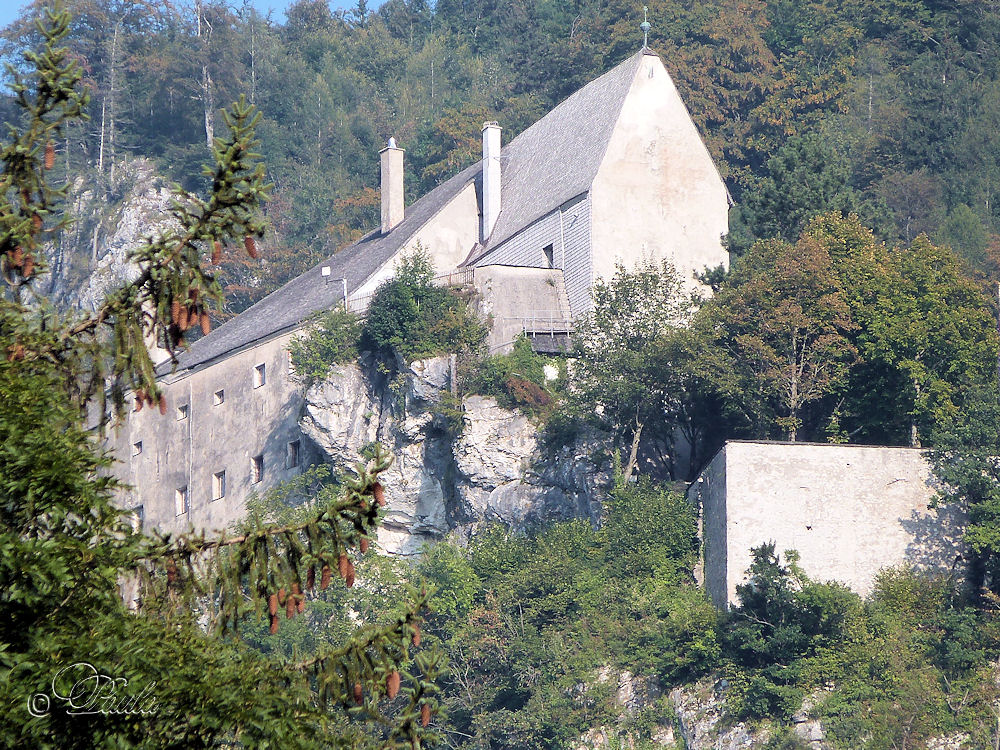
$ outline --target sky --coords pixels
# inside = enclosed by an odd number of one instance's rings
[[[294,0],[253,0],[253,4],[264,16],[270,10],[274,11],[273,19],[280,24],[285,21],[284,11],[287,6],[291,5]],[[18,16],[22,8],[29,3],[24,0],[0,0],[0,28],[7,26]],[[332,8],[354,7],[356,2],[349,0],[329,0]],[[369,2],[370,9],[376,7],[381,3]],[[243,4],[231,2],[230,5],[236,6]]]

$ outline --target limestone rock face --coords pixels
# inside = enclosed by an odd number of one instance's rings
[[[394,454],[396,460],[385,476],[388,513],[378,536],[383,550],[396,555],[418,555],[423,544],[453,531],[466,538],[484,523],[499,522],[518,530],[544,521],[576,517],[597,518],[600,492],[609,477],[609,466],[595,458],[601,446],[597,438],[586,439],[554,456],[545,455],[540,445],[538,427],[525,415],[499,407],[494,399],[471,395],[463,400],[459,417],[444,414],[449,407],[441,403],[451,388],[450,358],[441,357],[413,362],[393,384],[371,382],[372,361],[363,359],[360,365],[344,365],[308,391],[301,428],[318,445],[336,468],[351,467],[364,447],[378,440]]]
[[[115,188],[121,197],[106,204],[101,196],[99,200],[92,191],[83,190],[74,196],[74,213],[81,217],[81,226],[70,230],[70,237],[76,240],[76,254],[79,259],[90,253],[92,269],[79,286],[72,286],[65,291],[68,301],[90,311],[102,301],[108,292],[136,278],[140,270],[127,259],[129,251],[141,245],[144,239],[169,227],[174,221],[169,212],[172,198],[171,192],[155,174],[153,164],[145,159],[137,159],[119,167]],[[58,273],[62,266],[57,261],[52,268]]]

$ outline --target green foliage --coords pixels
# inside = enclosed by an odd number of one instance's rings
[[[321,313],[306,334],[293,340],[289,347],[295,372],[302,377],[310,384],[326,377],[335,365],[355,361],[358,357],[358,343],[361,335],[362,327],[356,316],[339,308]]]
[[[1000,593],[1000,468],[996,459],[1000,452],[1000,400],[995,386],[976,389],[966,394],[964,408],[940,423],[933,437],[936,448],[930,453],[935,475],[941,482],[938,504],[953,503],[968,512],[969,522],[964,537],[974,554],[968,577],[974,593],[977,597],[987,590],[995,595]]]
[[[771,543],[752,550],[753,561],[748,571],[748,582],[736,587],[740,605],[734,610],[725,632],[726,653],[737,668],[732,707],[737,716],[788,718],[800,705],[804,696],[801,678],[805,660],[826,648],[835,648],[845,639],[848,620],[860,604],[859,598],[842,585],[812,583],[795,568],[782,567]]]
[[[394,277],[378,287],[370,303],[362,334],[362,346],[392,357],[399,356],[406,362],[443,353],[478,350],[485,338],[486,331],[464,299],[456,293],[433,283],[433,267],[425,251],[419,250],[402,259]]]
[[[467,392],[496,397],[500,405],[510,409],[518,409],[529,414],[546,415],[554,404],[554,397],[544,370],[545,366],[555,364],[552,360],[534,352],[527,337],[522,335],[517,338],[510,353],[488,356],[471,364],[472,372],[464,377],[463,388]]]
[[[177,307],[202,316],[218,290],[214,278],[200,267],[200,254],[217,240],[261,233],[263,226],[256,211],[267,190],[253,149],[254,110],[239,102],[227,117],[232,136],[214,143],[215,166],[205,171],[214,181],[206,199],[178,192],[173,214],[177,224],[132,252],[141,269],[136,280],[111,293],[93,315],[56,315],[38,289],[33,271],[8,248],[25,239],[19,222],[4,220],[0,231],[8,293],[0,302],[0,451],[0,596],[5,616],[0,631],[0,692],[7,708],[0,723],[0,745],[12,747],[127,747],[292,746],[409,747],[438,740],[434,729],[425,727],[425,712],[436,713],[440,656],[435,650],[413,651],[426,597],[419,593],[384,622],[346,627],[342,641],[323,645],[303,660],[266,656],[232,636],[255,615],[267,617],[271,634],[304,610],[315,581],[325,590],[335,565],[349,588],[354,580],[352,549],[365,547],[380,522],[378,478],[391,461],[381,450],[338,485],[319,486],[315,499],[280,527],[266,522],[261,514],[250,516],[241,534],[211,538],[194,534],[144,536],[134,529],[134,518],[116,503],[115,491],[126,491],[105,475],[110,460],[82,424],[82,408],[109,372],[116,405],[123,406],[126,385],[136,386],[135,400],[166,405],[157,392],[144,333],[175,347],[184,333]],[[59,46],[70,19],[57,8],[39,28],[46,53],[28,58],[37,68],[30,88],[21,88],[26,130],[11,129],[4,154],[30,155],[29,160],[5,159],[0,218],[47,211],[49,195],[43,180],[52,159],[39,156],[51,131],[71,123],[81,98],[74,90],[80,73]],[[399,696],[390,703],[387,674],[403,671]],[[147,700],[137,707],[129,702],[148,686]],[[108,704],[107,692],[113,683],[115,704]],[[72,703],[65,695],[77,683]],[[30,220],[31,237],[41,229]],[[106,416],[100,403],[94,419]]]
[[[453,734],[466,747],[560,747],[621,711],[612,703],[616,682],[599,677],[602,669],[629,669],[635,675],[657,676],[668,685],[699,676],[716,664],[720,651],[716,631],[717,613],[690,580],[697,546],[693,513],[680,495],[646,481],[614,489],[600,531],[583,521],[561,521],[521,537],[497,526],[478,534],[465,550],[446,542],[429,549],[418,570],[435,587],[427,629],[442,639],[451,667],[444,698]]]

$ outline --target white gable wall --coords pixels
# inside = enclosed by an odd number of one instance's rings
[[[474,183],[470,182],[446,205],[419,229],[385,264],[351,295],[352,301],[359,298],[360,307],[366,307],[368,298],[382,282],[394,276],[398,262],[403,256],[413,252],[419,245],[429,253],[437,275],[449,274],[468,256],[479,239],[480,225],[480,211]]]
[[[637,70],[592,188],[592,220],[593,268],[595,277],[611,278],[618,262],[630,268],[645,260],[669,259],[685,279],[693,279],[693,273],[722,264],[728,266],[728,255],[720,240],[728,230],[728,197],[723,181],[661,60],[654,55],[645,55]]]

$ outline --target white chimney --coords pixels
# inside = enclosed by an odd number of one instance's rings
[[[485,243],[492,233],[501,209],[501,165],[500,161],[501,141],[501,127],[495,122],[486,122],[483,126],[482,134],[483,138],[483,211],[481,231],[481,241]]]
[[[390,138],[387,147],[380,152],[381,162],[381,229],[383,234],[387,234],[404,219],[403,158],[404,150],[397,147],[394,138]]]

